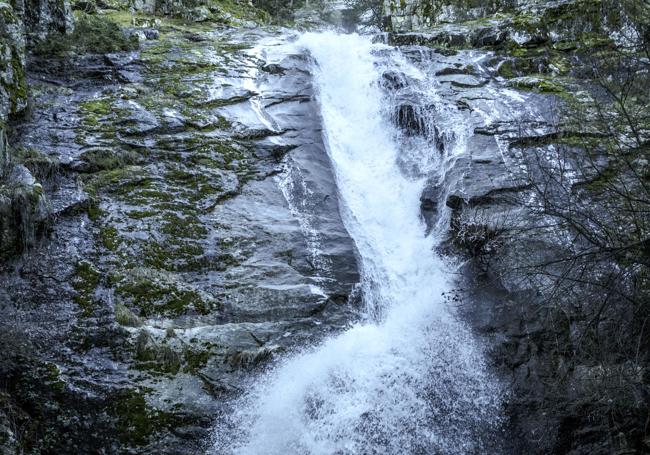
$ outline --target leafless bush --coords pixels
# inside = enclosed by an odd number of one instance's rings
[[[637,23],[625,29],[628,44],[605,50],[583,61],[591,68],[587,85],[591,98],[569,101],[562,108],[562,123],[552,141],[534,148],[529,163],[532,196],[524,202],[537,225],[537,234],[556,246],[549,253],[532,255],[514,270],[540,295],[539,308],[544,314],[556,340],[555,359],[546,387],[548,412],[558,413],[558,406],[570,406],[577,415],[583,414],[607,439],[612,450],[624,449],[650,453],[650,388],[647,381],[650,368],[650,167],[650,28],[650,5],[643,2],[622,2]]]
[[[477,264],[483,272],[487,271],[490,260],[494,257],[495,253],[501,245],[503,240],[503,235],[507,229],[511,229],[513,224],[510,218],[510,212],[505,211],[501,215],[486,212],[486,209],[479,206],[465,210],[462,215],[462,219],[456,219],[452,221],[453,235],[453,242],[456,247],[475,260]]]

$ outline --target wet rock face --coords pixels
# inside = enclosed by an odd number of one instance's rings
[[[482,18],[500,12],[512,11],[515,6],[534,3],[534,0],[523,1],[507,0],[499,0],[488,2],[465,0],[434,1],[430,0],[405,0],[398,2],[391,0],[384,0],[384,13],[392,31],[400,32],[424,29],[441,22],[457,22]]]
[[[405,131],[406,134],[411,135],[425,134],[427,125],[419,112],[418,106],[408,105],[397,106],[394,116],[395,121],[398,126]]]
[[[74,27],[74,22],[69,1],[65,0],[24,0],[22,7],[24,14],[24,27],[29,41],[33,43],[45,39],[50,33],[59,33],[66,34],[71,32]],[[19,0],[16,5],[21,5]]]
[[[556,34],[591,32],[598,28],[602,18],[597,14],[593,14],[599,6],[607,2],[584,0],[563,0],[551,2],[531,0],[500,0],[489,2],[484,2],[469,0],[451,0],[441,1],[419,0],[406,0],[398,3],[386,0],[384,10],[390,31],[399,32],[426,31],[441,24],[473,23],[479,26],[494,25],[496,20],[514,16],[517,27],[522,37],[527,30],[530,41],[548,38],[547,34],[542,31],[545,26],[554,30]],[[489,45],[494,36],[484,35],[489,40],[483,45]],[[536,30],[531,25],[541,27]]]
[[[4,128],[8,115],[18,113],[26,107],[27,97],[25,74],[25,50],[26,42],[33,42],[44,39],[48,34],[53,32],[68,33],[73,27],[73,22],[71,10],[67,0],[20,0],[13,2],[0,2],[0,129]]]
[[[465,291],[462,298],[471,303],[463,312],[480,332],[495,340],[492,357],[512,384],[513,395],[508,410],[512,432],[517,432],[516,444],[509,448],[514,454],[526,450],[535,453],[566,453],[558,448],[558,441],[575,431],[561,419],[569,416],[544,415],[533,410],[542,402],[561,401],[559,397],[547,398],[548,389],[545,384],[556,381],[556,372],[547,366],[558,359],[549,344],[557,333],[556,328],[549,328],[539,312],[535,287],[518,279],[512,271],[523,264],[549,261],[553,253],[563,248],[558,235],[534,229],[537,221],[530,211],[527,202],[533,197],[530,187],[538,163],[533,157],[549,154],[558,146],[553,136],[556,126],[558,100],[551,95],[512,91],[499,80],[492,80],[484,86],[462,87],[443,81],[449,96],[456,97],[466,113],[473,134],[466,139],[466,152],[457,158],[445,177],[443,197],[435,192],[435,186],[428,187],[423,195],[422,214],[426,217],[432,206],[444,204],[451,213],[449,250],[470,259],[465,268],[466,278],[460,285]],[[475,62],[478,73],[487,76],[482,65],[495,63],[487,60]],[[541,440],[536,437],[541,428],[548,436]]]
[[[0,256],[2,260],[6,260],[15,254],[34,246],[37,235],[44,229],[49,218],[49,207],[41,185],[35,181],[28,169],[23,166],[16,166],[11,169],[11,174],[6,178],[0,190]]]
[[[428,230],[432,228],[439,216],[439,209],[438,205],[440,201],[441,191],[440,183],[436,181],[431,181],[426,186],[420,198],[420,209]]]
[[[261,23],[268,22],[271,17],[268,13],[254,6],[252,2],[247,1],[219,2],[188,0],[135,0],[130,3],[117,3],[119,9],[131,8],[146,15],[170,16],[182,19],[188,23],[230,25],[255,27]]]
[[[143,42],[141,52],[82,56],[64,61],[34,57],[29,78],[35,93],[35,115],[16,126],[11,141],[32,173],[46,174],[46,163],[54,163],[53,177],[43,180],[43,193],[54,216],[48,235],[22,255],[2,265],[0,299],[0,344],[17,318],[24,322],[11,333],[38,347],[20,352],[28,361],[7,364],[8,390],[5,407],[36,431],[15,434],[16,443],[31,450],[90,453],[99,444],[110,453],[185,453],[197,451],[215,414],[225,399],[239,392],[257,369],[297,346],[315,342],[327,334],[341,329],[358,314],[354,291],[358,278],[354,247],[339,218],[336,192],[320,133],[320,122],[303,56],[286,54],[280,48],[286,36],[259,31],[205,28],[187,30],[165,29],[158,38]],[[47,428],[56,436],[44,437]]]
[[[49,205],[41,182],[32,175],[32,169],[20,164],[7,139],[6,129],[9,117],[20,114],[26,107],[28,94],[25,67],[26,42],[44,38],[48,33],[56,31],[67,32],[72,26],[72,16],[67,0],[36,0],[25,3],[20,0],[10,4],[0,2],[0,257],[4,260],[16,253],[34,245],[36,233],[43,230],[49,218]]]
[[[524,2],[510,10],[480,19],[459,15],[413,32],[393,33],[388,39],[435,77],[439,95],[454,100],[469,127],[464,152],[453,159],[442,183],[431,177],[421,197],[422,216],[429,226],[442,212],[450,215],[449,239],[444,251],[467,258],[458,298],[464,300],[462,311],[478,331],[492,341],[491,359],[513,388],[507,411],[513,443],[510,453],[581,453],[647,450],[647,437],[642,429],[646,416],[648,390],[641,377],[627,369],[639,358],[618,353],[616,331],[608,331],[628,318],[629,304],[611,305],[609,315],[597,315],[599,295],[574,282],[558,291],[555,285],[568,268],[550,266],[532,280],[528,270],[542,264],[554,264],[559,258],[584,248],[572,228],[543,212],[542,201],[551,201],[562,215],[577,200],[565,197],[568,192],[599,213],[606,213],[604,201],[598,197],[600,174],[607,165],[598,133],[586,114],[579,123],[566,115],[577,105],[589,112],[590,87],[585,83],[584,55],[599,51],[608,56],[617,45],[607,36],[608,24],[620,17],[603,2],[564,1],[560,2]],[[443,118],[431,118],[411,94],[401,122],[410,132],[422,131],[421,124],[439,125],[444,137]],[[619,267],[609,259],[583,269],[586,276],[598,278]],[[583,328],[599,320],[598,338],[609,344],[609,351],[588,341]],[[610,408],[621,414],[614,425],[602,418],[601,396],[608,396]],[[614,392],[609,381],[626,376],[634,397],[619,388]],[[547,181],[550,171],[569,179],[570,183],[555,186]],[[611,441],[610,434],[623,428],[628,436]],[[419,118],[410,106],[419,106]],[[621,278],[615,286],[628,286]],[[638,338],[645,336],[639,327]]]
[[[0,2],[0,118],[24,109],[26,76],[34,93],[34,115],[15,126],[9,146],[0,132],[0,351],[6,354],[0,361],[0,452],[91,453],[101,446],[108,453],[185,453],[198,451],[214,415],[226,399],[240,392],[260,368],[294,348],[310,344],[343,327],[358,314],[355,287],[358,277],[354,248],[339,219],[336,192],[322,140],[304,55],[285,55],[280,46],[287,37],[273,32],[151,20],[128,25],[141,42],[142,50],[60,59],[33,56],[29,73],[23,73],[23,22],[14,8]],[[573,409],[549,417],[539,404],[558,371],[557,340],[571,341],[571,327],[559,319],[551,331],[535,304],[535,289],[506,273],[523,259],[544,261],[559,244],[554,232],[522,237],[529,214],[518,202],[529,196],[529,177],[535,173],[534,155],[554,160],[553,149],[568,140],[557,132],[555,107],[578,89],[567,81],[559,82],[552,75],[568,75],[575,30],[591,22],[558,17],[542,4],[538,13],[471,22],[489,11],[476,4],[474,13],[450,9],[435,14],[470,22],[446,25],[426,32],[394,34],[390,38],[436,79],[438,95],[452,99],[464,114],[471,134],[462,138],[451,137],[433,100],[412,92],[407,76],[391,70],[384,73],[383,86],[400,101],[392,119],[407,139],[441,150],[458,140],[465,140],[467,152],[451,160],[444,181],[431,178],[420,199],[422,215],[430,230],[441,214],[450,213],[450,239],[445,249],[466,259],[468,314],[479,331],[494,338],[493,359],[513,388],[516,397],[511,405],[513,453],[560,453],[566,446],[586,444],[599,429],[586,424]],[[68,30],[64,3],[31,3],[28,21],[35,37],[47,30]],[[578,365],[565,392],[573,394],[609,372],[586,364]],[[152,2],[136,2],[137,9],[156,8]],[[191,17],[203,21],[208,13],[197,9]],[[458,49],[465,46],[486,47],[483,51]],[[559,8],[572,2],[552,2]]]
[[[26,82],[24,78],[25,46],[24,30],[21,18],[11,5],[4,3],[0,3],[0,130],[3,135],[8,116],[22,110],[26,104]]]
[[[516,47],[533,48],[546,44],[563,51],[584,47],[600,39],[599,34],[608,35],[625,26],[626,18],[619,7],[606,1],[578,0],[566,0],[555,2],[522,1],[516,2],[506,0],[494,2],[448,1],[443,2],[407,1],[404,7],[394,6],[387,9],[389,15],[387,20],[391,23],[391,40],[398,44],[415,44],[435,46],[468,47]]]

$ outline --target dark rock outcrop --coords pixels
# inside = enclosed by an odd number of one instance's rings
[[[646,204],[646,193],[638,178],[626,171],[647,162],[647,133],[641,133],[631,150],[620,143],[608,151],[606,134],[629,135],[629,127],[614,126],[625,114],[605,120],[592,109],[617,111],[602,91],[603,80],[592,79],[594,71],[610,74],[609,82],[623,79],[640,100],[646,100],[647,64],[624,56],[628,47],[642,53],[650,10],[639,2],[567,1],[474,2],[453,0],[440,2],[417,1],[387,2],[385,11],[391,15],[389,40],[417,61],[425,54],[432,56],[442,96],[454,98],[474,132],[467,138],[466,151],[455,158],[441,186],[430,182],[423,193],[421,208],[426,221],[444,205],[450,212],[450,237],[445,251],[467,258],[461,296],[466,301],[462,309],[478,331],[493,341],[490,357],[513,389],[507,409],[512,453],[645,453],[650,449],[646,422],[648,418],[647,349],[631,350],[622,345],[647,345],[648,332],[638,320],[646,318],[647,264],[642,247],[648,229],[622,227],[647,225],[646,215],[626,215],[619,205],[636,205],[620,194],[634,194],[640,205]],[[474,81],[452,79],[471,60]],[[647,131],[647,116],[631,120],[634,129]],[[620,245],[636,250],[635,259],[628,253],[619,253]],[[627,154],[636,158],[622,159],[621,168],[611,164]],[[637,108],[648,101],[631,102]],[[429,54],[422,46],[436,50]]]
[[[10,118],[20,115],[27,107],[28,95],[26,75],[26,45],[40,40],[52,32],[67,33],[72,27],[72,17],[68,2],[64,0],[34,0],[26,2],[0,3],[0,255],[4,261],[13,254],[33,245],[36,232],[43,229],[49,217],[49,205],[41,182],[31,174],[33,170],[21,163],[21,158],[16,155],[7,139],[7,129]],[[26,157],[27,161],[34,163],[34,157]]]
[[[343,228],[303,55],[273,55],[285,32],[221,27],[267,17],[249,6],[234,2],[214,4],[137,0],[133,7],[144,14],[101,12],[127,26],[126,36],[115,23],[89,21],[88,26],[107,27],[120,42],[97,43],[101,36],[76,44],[68,4],[63,0],[21,0],[0,6],[0,353],[0,453],[57,453],[171,453],[196,453],[224,399],[237,395],[256,370],[286,352],[314,342],[342,328],[357,316],[355,248]],[[443,249],[465,259],[461,310],[490,342],[490,358],[513,390],[507,411],[512,453],[627,453],[648,451],[648,435],[637,425],[648,417],[647,363],[638,362],[645,350],[643,306],[606,308],[579,306],[569,299],[581,287],[566,286],[549,295],[551,275],[536,283],[517,273],[528,264],[554,262],[558,252],[570,251],[575,232],[556,228],[557,218],[541,218],[535,210],[536,184],[560,157],[569,171],[597,152],[609,136],[584,124],[568,125],[558,119],[564,105],[585,105],[592,97],[576,75],[587,73],[581,59],[590,51],[604,57],[616,43],[606,34],[624,21],[603,2],[590,0],[469,2],[460,0],[437,2],[389,2],[391,33],[388,39],[437,80],[436,95],[454,102],[471,132],[465,137],[451,135],[446,112],[437,112],[434,96],[417,98],[407,75],[387,70],[381,84],[399,103],[393,118],[407,140],[443,152],[461,140],[465,152],[445,161],[446,175],[430,177],[420,200],[422,215],[430,231],[441,216],[449,215],[450,237]],[[583,353],[601,348],[592,339],[613,334],[620,320],[640,333],[633,344],[638,358]],[[609,183],[608,160],[597,160],[595,167],[570,183],[594,208],[607,207],[597,189]],[[624,262],[637,266],[648,254],[622,255],[585,271],[601,277]],[[42,46],[26,70],[25,49],[54,32],[69,35],[54,47]],[[632,279],[619,275],[616,289],[646,286],[648,276],[638,272]],[[17,119],[27,108],[28,84],[33,90],[33,115]],[[631,168],[647,173],[647,159],[642,155]],[[145,13],[173,13],[174,22]],[[549,193],[562,202],[561,186]],[[77,2],[77,8],[92,9],[90,3]]]
[[[142,44],[139,52],[50,58],[35,56],[27,78],[35,93],[33,115],[14,125],[12,146],[23,153],[24,166],[45,170],[47,160],[57,166],[56,178],[42,180],[52,217],[47,236],[26,254],[0,264],[0,344],[20,336],[30,347],[3,371],[8,395],[0,397],[11,418],[18,416],[19,429],[7,442],[28,452],[91,453],[94,447],[105,447],[108,453],[185,453],[198,451],[220,406],[239,392],[252,373],[284,352],[311,343],[346,326],[358,311],[354,289],[358,279],[354,247],[340,220],[333,179],[321,137],[319,118],[302,56],[267,56],[264,61],[251,49],[260,42],[280,42],[286,37],[261,31],[209,30],[198,28],[192,33],[174,30]]]

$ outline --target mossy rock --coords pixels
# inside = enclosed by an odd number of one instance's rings
[[[47,155],[38,150],[30,148],[19,148],[13,151],[13,156],[15,161],[25,166],[37,180],[42,182],[50,180],[56,177],[60,169],[60,164],[58,158],[54,158]]]
[[[74,31],[70,35],[60,34],[53,34],[35,46],[33,50],[34,54],[46,57],[56,57],[60,58],[77,54],[96,53],[109,53],[134,50],[140,47],[136,36],[127,36],[121,29],[118,24],[104,17],[95,15],[81,14],[76,23]]]
[[[75,276],[73,277],[72,284],[77,294],[74,298],[75,302],[81,307],[83,316],[90,316],[95,306],[95,302],[94,293],[100,281],[101,275],[99,271],[88,261],[81,261],[77,263],[76,268]]]
[[[523,90],[531,90],[539,93],[552,94],[570,102],[573,98],[570,89],[558,78],[556,78],[541,76],[526,76],[509,79],[508,84],[511,86]]]
[[[86,170],[89,172],[95,172],[107,170],[112,170],[135,164],[141,161],[141,155],[134,151],[105,148],[97,148],[88,150],[81,154],[80,159],[89,165]]]
[[[150,185],[151,179],[146,169],[140,166],[127,166],[104,171],[94,174],[84,179],[86,191],[93,196],[97,194],[100,189],[106,191],[128,193],[132,190],[145,188]]]
[[[115,417],[117,422],[116,427],[117,436],[125,446],[140,447],[147,445],[154,435],[165,430],[170,430],[182,424],[182,419],[172,414],[155,409],[148,405],[145,397],[148,389],[131,389],[120,393],[112,399],[110,405],[107,410],[109,414]]]
[[[164,338],[153,336],[146,328],[139,331],[134,344],[134,359],[136,360],[138,369],[161,375],[175,375],[181,372],[195,374],[206,366],[211,358],[218,353],[215,350],[222,354],[223,347],[210,343],[203,343],[198,347],[195,342],[191,347],[176,337],[173,328],[169,328]]]
[[[132,312],[127,306],[120,302],[115,304],[115,319],[117,323],[123,326],[128,327],[141,327],[142,323],[141,319]]]
[[[174,375],[180,371],[182,361],[182,357],[176,349],[168,344],[164,343],[157,343],[153,338],[149,332],[145,329],[140,331],[136,340],[134,358],[139,364],[139,368]]]
[[[0,184],[0,259],[7,259],[12,256],[25,251],[34,245],[37,235],[45,231],[47,227],[50,215],[47,198],[40,183],[31,184],[15,184],[7,185]]]
[[[209,295],[177,281],[173,275],[158,270],[140,268],[134,270],[117,285],[116,292],[119,296],[139,310],[140,316],[144,317],[161,316],[174,317],[194,312],[200,314],[206,314],[220,306],[216,300]]]

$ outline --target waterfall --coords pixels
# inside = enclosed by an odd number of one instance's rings
[[[500,389],[488,373],[479,346],[466,327],[454,315],[443,295],[453,288],[449,264],[435,252],[441,229],[428,233],[420,214],[420,199],[427,176],[438,174],[441,180],[446,167],[463,145],[463,125],[455,121],[453,109],[436,98],[441,135],[450,138],[443,151],[427,138],[410,138],[401,133],[391,118],[395,99],[381,82],[387,71],[396,72],[414,84],[427,84],[425,96],[435,96],[435,88],[422,72],[396,50],[357,35],[338,35],[330,32],[304,34],[295,45],[312,55],[312,71],[322,117],[325,141],[336,179],[344,222],[359,251],[365,309],[362,319],[345,331],[286,359],[270,371],[257,378],[256,386],[237,402],[233,413],[215,426],[213,452],[240,454],[446,454],[495,453],[494,436],[499,427]]]

